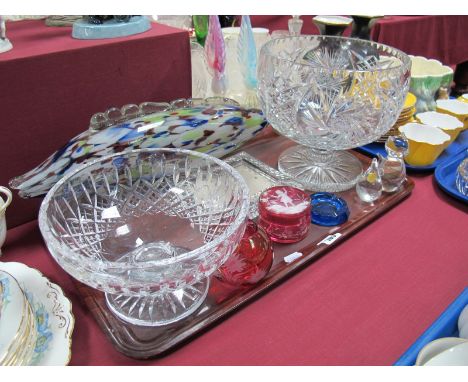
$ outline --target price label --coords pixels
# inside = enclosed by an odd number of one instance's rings
[[[300,252],[293,252],[295,253],[291,253],[291,254],[284,257],[284,261],[289,264],[290,263],[303,256],[304,255]]]
[[[343,235],[340,233],[336,233],[331,235],[330,235],[325,238],[316,245],[324,244],[329,245],[333,243],[335,241],[340,237]]]

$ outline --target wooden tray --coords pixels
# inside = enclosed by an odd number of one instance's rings
[[[202,332],[273,287],[278,285],[288,277],[324,254],[397,204],[410,194],[415,184],[409,177],[398,192],[391,194],[384,193],[381,198],[372,205],[366,205],[359,200],[354,189],[339,193],[347,202],[350,210],[350,219],[341,226],[331,227],[311,226],[307,237],[299,243],[289,244],[274,244],[274,261],[268,276],[255,286],[235,288],[227,285],[212,276],[208,296],[197,312],[179,322],[167,326],[151,328],[135,326],[122,321],[112,314],[107,307],[103,293],[77,282],[78,290],[100,326],[117,350],[132,358],[147,358],[161,355],[176,348],[194,336]],[[279,154],[296,143],[277,135],[268,127],[253,141],[241,148],[258,159],[275,168]],[[369,166],[370,158],[355,152],[356,157],[361,160],[365,168]],[[285,257],[299,251],[302,255],[290,262]]]

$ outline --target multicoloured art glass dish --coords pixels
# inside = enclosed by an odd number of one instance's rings
[[[144,103],[140,105],[126,105],[120,109],[112,108],[103,113],[93,114],[89,129],[73,138],[37,167],[23,175],[10,180],[10,187],[19,190],[19,195],[26,198],[43,195],[64,175],[73,171],[80,165],[113,153],[126,152],[134,149],[147,148],[180,148],[202,152],[217,157],[221,157],[231,152],[262,130],[266,123],[263,113],[257,109],[246,109],[239,106],[235,101],[224,98],[213,97],[206,99],[182,99],[167,103]]]

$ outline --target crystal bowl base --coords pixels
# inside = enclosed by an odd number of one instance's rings
[[[359,160],[353,155],[345,151],[340,151],[320,152],[304,146],[294,146],[284,151],[280,156],[278,162],[278,169],[303,184],[305,188],[311,191],[317,191],[338,192],[350,189],[356,184],[357,178],[362,172],[362,166]]]
[[[112,312],[122,320],[135,325],[156,327],[170,324],[178,321],[188,316],[198,309],[206,298],[210,283],[208,278],[204,278],[195,284],[181,288],[172,292],[145,297],[110,294],[105,295],[107,305]]]

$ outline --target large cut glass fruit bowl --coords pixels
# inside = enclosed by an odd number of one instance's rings
[[[342,151],[370,143],[386,133],[395,123],[402,108],[409,85],[411,61],[409,57],[397,49],[370,41],[330,36],[303,35],[295,37],[278,38],[267,43],[261,48],[258,71],[258,91],[261,105],[267,119],[276,131],[300,144],[280,154],[278,168],[302,183],[310,190],[335,192],[351,188],[362,171],[360,163],[352,154]]]
[[[121,319],[136,325],[153,326],[165,325],[179,320],[194,312],[202,303],[208,292],[210,275],[223,264],[236,248],[244,232],[249,205],[248,187],[242,177],[228,164],[208,155],[180,149],[143,149],[107,156],[83,165],[64,177],[49,191],[42,204],[39,215],[40,229],[50,253],[65,271],[81,282],[105,292],[108,306]]]

